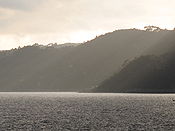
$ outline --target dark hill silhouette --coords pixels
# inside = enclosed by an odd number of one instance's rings
[[[37,44],[34,45],[8,51],[0,51],[0,91],[77,91],[89,89],[99,85],[103,81],[108,78],[114,73],[119,71],[123,62],[134,58],[139,56],[143,54],[153,54],[153,48],[157,48],[158,45],[170,38],[172,39],[169,41],[170,45],[174,43],[174,31],[163,30],[155,31],[148,31],[133,29],[126,30],[118,30],[98,37],[92,40],[82,44],[71,44],[71,46],[66,45],[64,46],[58,46],[54,44],[47,46],[41,46]]]
[[[103,82],[99,87],[93,89],[93,92],[115,92],[122,93],[120,92],[131,93],[175,93],[175,80],[174,82],[175,74],[175,69],[174,71],[175,63],[175,53],[171,53],[166,55],[158,56],[142,56],[128,63],[122,70]]]

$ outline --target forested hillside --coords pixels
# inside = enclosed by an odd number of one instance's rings
[[[175,93],[175,79],[174,81],[175,75],[175,69],[174,71],[175,63],[175,52],[171,53],[160,56],[142,56],[128,63],[122,70],[103,82],[99,87],[93,89],[93,92],[117,92],[138,93]]]
[[[115,73],[121,70],[123,64],[125,65],[129,61],[144,54],[145,55],[157,54],[159,55],[169,51],[174,43],[174,31],[164,30],[146,30],[129,29],[127,30],[119,30],[99,36],[92,40],[85,43],[79,44],[68,44],[61,46],[54,45],[46,46],[36,45],[23,47],[23,48],[14,49],[7,51],[0,51],[0,91],[77,91],[88,90],[97,86],[101,84],[105,80],[111,76]],[[162,50],[162,48],[167,50]],[[167,48],[166,43],[168,46]]]

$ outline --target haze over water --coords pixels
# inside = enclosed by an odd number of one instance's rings
[[[175,127],[175,101],[174,103],[175,95],[173,94],[110,94],[104,93],[100,94],[73,93],[39,93],[0,93],[0,129],[3,130],[69,130],[155,130],[173,130]]]

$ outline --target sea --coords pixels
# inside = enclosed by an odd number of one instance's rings
[[[135,94],[105,93],[79,93],[71,92],[67,93],[47,92],[29,92],[31,93],[23,92],[22,93],[16,92],[0,92],[0,131],[43,131],[155,131],[159,131],[175,130],[175,94]]]

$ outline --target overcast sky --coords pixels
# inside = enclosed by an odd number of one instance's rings
[[[175,11],[174,7],[175,3],[175,0],[0,0],[0,49],[10,49],[16,47],[35,43],[46,44],[54,42],[60,43],[69,42],[82,42],[91,39],[97,35],[110,31],[123,28],[142,28],[146,25],[154,25],[159,26],[162,28],[174,29],[175,25]]]

